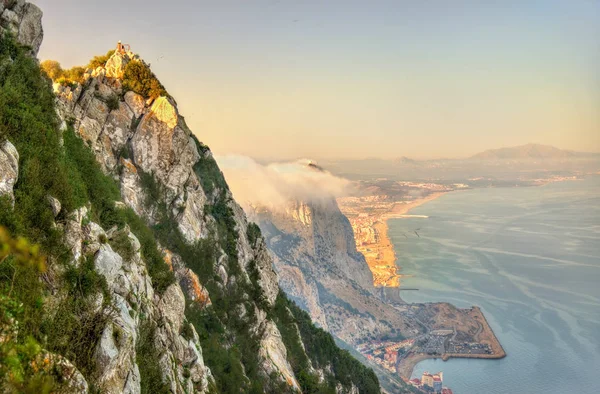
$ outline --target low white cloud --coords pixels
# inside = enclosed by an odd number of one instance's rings
[[[215,157],[236,200],[246,208],[250,205],[255,206],[265,206],[272,209],[283,208],[291,200],[312,201],[332,198],[346,195],[350,188],[350,181],[336,176],[325,170],[321,169],[309,160],[299,160],[294,162],[274,163],[263,165],[246,156],[229,155]]]

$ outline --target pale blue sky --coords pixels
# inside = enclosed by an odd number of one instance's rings
[[[529,143],[543,143],[574,150],[600,151],[600,0],[523,1],[472,1],[450,0],[408,1],[244,1],[32,0],[44,10],[45,37],[39,58],[59,60],[64,67],[86,63],[91,57],[111,49],[119,38],[152,64],[152,68],[178,102],[180,110],[197,136],[219,154],[236,153],[261,158],[283,158],[440,157],[467,156],[485,149]]]

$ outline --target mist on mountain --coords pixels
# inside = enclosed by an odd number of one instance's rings
[[[283,209],[290,200],[311,201],[325,200],[346,195],[350,193],[352,189],[351,183],[347,179],[333,175],[311,160],[305,159],[288,162],[261,164],[246,156],[228,155],[215,157],[235,197],[243,205],[264,206],[270,209]]]

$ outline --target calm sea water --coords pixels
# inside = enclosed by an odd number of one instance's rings
[[[390,235],[399,257],[398,262],[403,274],[415,274],[414,278],[405,278],[402,285],[421,290],[401,292],[402,297],[409,302],[449,301],[459,307],[480,306],[508,355],[503,360],[452,359],[446,362],[439,360],[426,360],[416,366],[413,375],[420,376],[424,370],[444,372],[444,383],[458,393],[597,393],[600,389],[600,237],[600,176],[584,180],[550,184],[543,187],[482,189],[451,193],[413,210],[411,214],[428,215],[429,219],[397,219],[389,221]],[[418,228],[419,238],[412,232]]]

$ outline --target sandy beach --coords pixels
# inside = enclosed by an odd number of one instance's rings
[[[418,199],[406,202],[395,202],[390,212],[385,213],[381,216],[381,220],[386,221],[387,219],[394,218],[402,217],[404,215],[408,214],[410,210],[436,199],[442,196],[448,192],[437,192],[429,194],[425,197]]]
[[[350,215],[344,208],[344,204],[340,204],[341,210],[348,216],[353,228],[357,245],[357,250],[363,254],[373,274],[375,287],[399,287],[402,275],[398,273],[400,268],[396,266],[396,256],[393,244],[389,238],[387,220],[391,218],[399,218],[408,214],[410,210],[442,196],[446,192],[437,192],[430,194],[423,198],[407,201],[400,201],[394,202],[383,208],[379,205],[377,210],[372,210],[371,203],[366,202],[363,207],[352,207],[362,212],[372,212],[367,218]]]

